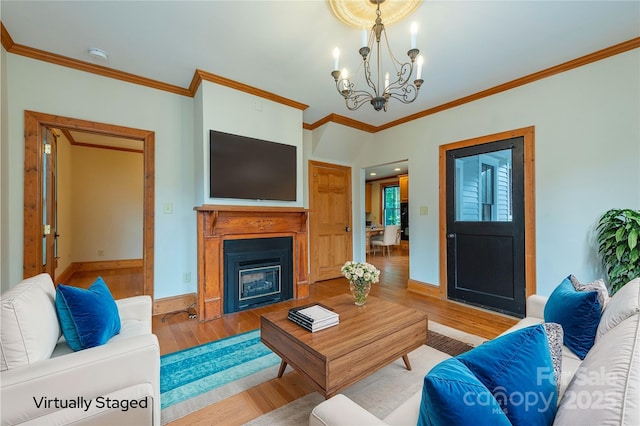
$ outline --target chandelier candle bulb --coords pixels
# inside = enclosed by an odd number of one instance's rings
[[[411,25],[410,29],[411,33],[411,49],[415,49],[416,48],[417,38],[417,23],[415,22],[414,21]]]
[[[338,48],[336,47],[333,52],[334,64],[334,70],[338,70],[339,64],[339,60],[340,52]]]
[[[361,43],[362,47],[367,47],[368,43],[367,42],[367,31],[366,29],[362,29],[361,33],[362,37],[362,41]]]
[[[385,92],[386,92],[389,86],[389,73],[387,73],[389,72],[385,73]]]
[[[422,55],[419,55],[417,59],[417,71],[416,78],[417,80],[421,80],[422,69],[423,65],[424,59]]]

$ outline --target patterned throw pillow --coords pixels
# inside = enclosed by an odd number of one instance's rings
[[[602,311],[604,309],[609,300],[609,296],[608,291],[605,284],[601,278],[590,283],[582,284],[574,275],[570,275],[570,280],[577,292],[578,291],[595,291],[598,293],[598,297]]]
[[[563,330],[561,325],[556,323],[545,323],[543,324],[546,334],[553,366],[558,392],[559,393],[562,382],[561,377],[562,371],[562,359],[563,337]]]

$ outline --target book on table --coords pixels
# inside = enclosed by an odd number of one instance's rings
[[[291,308],[288,313],[288,319],[310,331],[318,331],[322,329],[330,327],[339,323],[339,315],[328,307],[317,303]]]

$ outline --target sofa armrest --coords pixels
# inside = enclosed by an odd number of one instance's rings
[[[141,383],[149,383],[154,390],[154,418],[160,419],[159,394],[160,354],[157,337],[151,333],[111,342],[104,345],[76,352],[4,371],[0,375],[1,385],[0,389],[3,423],[13,424],[50,414],[56,410],[55,403],[47,407],[35,404],[43,397],[49,399],[76,400],[80,397],[90,399]]]
[[[535,294],[527,297],[526,308],[526,317],[533,317],[541,319],[544,319],[544,311],[545,307],[548,297]]]
[[[309,426],[342,426],[365,425],[385,425],[384,422],[342,394],[337,394],[331,398],[317,405],[312,411],[309,417]]]
[[[116,302],[121,320],[151,321],[152,315],[152,301],[149,295],[145,295],[143,296],[137,296],[116,300]]]

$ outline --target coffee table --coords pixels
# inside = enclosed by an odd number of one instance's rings
[[[282,376],[287,365],[291,365],[298,373],[310,381],[325,398],[329,398],[349,386],[398,359],[403,358],[406,368],[411,369],[407,354],[426,343],[428,326],[426,313],[371,296],[368,296],[366,305],[359,307],[355,305],[353,297],[348,293],[319,301],[340,314],[339,324],[313,333],[287,319],[288,309],[261,315],[261,341],[282,358],[278,377]]]

